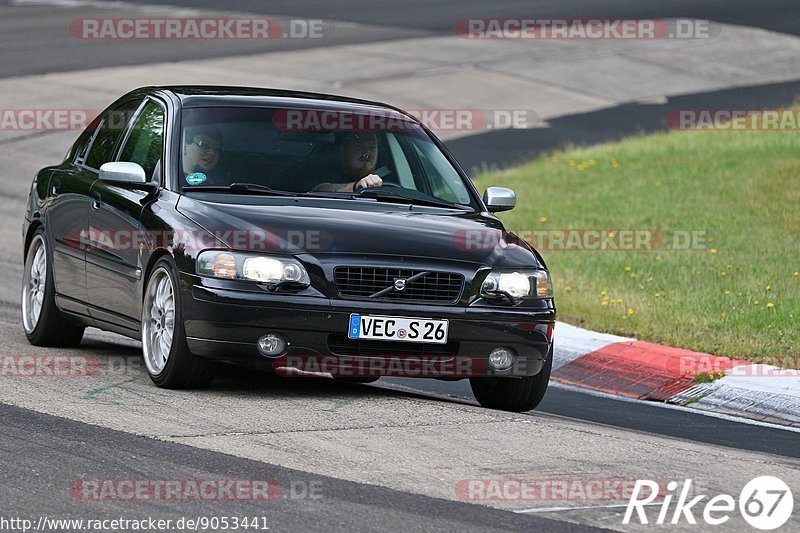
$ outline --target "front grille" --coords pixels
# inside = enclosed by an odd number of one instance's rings
[[[455,303],[458,299],[462,290],[464,279],[461,274],[420,270],[364,267],[337,267],[334,271],[335,280],[339,294],[344,297],[380,300],[393,300],[444,303]],[[420,276],[408,282],[405,288],[400,291],[393,288],[394,280],[401,279],[406,280],[415,276]],[[384,294],[376,295],[384,290]]]
[[[458,351],[459,343],[454,341],[442,344],[404,342],[361,339],[350,339],[346,335],[332,334],[328,336],[328,348],[331,353],[340,355],[355,356],[432,356],[447,357],[454,356]]]

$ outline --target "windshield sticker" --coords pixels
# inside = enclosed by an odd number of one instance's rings
[[[198,185],[206,181],[207,177],[204,173],[196,172],[186,176],[186,182],[190,185]]]

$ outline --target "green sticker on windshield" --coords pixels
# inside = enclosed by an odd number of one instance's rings
[[[207,177],[204,173],[196,172],[186,176],[186,182],[190,185],[198,185],[206,181]]]

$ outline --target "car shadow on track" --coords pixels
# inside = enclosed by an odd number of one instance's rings
[[[269,397],[277,399],[329,399],[333,402],[342,401],[400,398],[418,399],[473,406],[478,405],[463,398],[449,397],[445,394],[431,394],[385,387],[394,385],[391,379],[378,380],[377,386],[337,381],[329,377],[308,377],[302,376],[284,377],[265,370],[225,363],[218,363],[214,381],[208,388],[183,391],[200,397],[215,398],[228,394],[232,397],[258,399]],[[95,383],[90,390],[99,400],[108,397],[111,393],[133,395],[140,401],[144,400],[143,396],[149,396],[151,400],[158,399],[166,400],[174,395],[172,391],[157,388],[150,380],[145,369],[139,342],[112,334],[90,329],[78,348],[58,349],[58,355],[80,356],[96,359],[100,384]],[[52,349],[42,349],[42,354],[47,356]],[[123,398],[108,400],[121,403]],[[101,389],[100,395],[93,392]],[[147,393],[151,386],[151,393]]]
[[[462,399],[454,398],[433,398],[429,395],[362,384],[342,382],[326,377],[282,377],[267,371],[254,369],[227,364],[220,364],[210,389],[218,393],[227,391],[241,395],[241,393],[258,395],[269,394],[285,398],[296,397],[328,397],[340,399],[346,397],[353,399],[386,398],[413,398],[469,405],[475,405]]]

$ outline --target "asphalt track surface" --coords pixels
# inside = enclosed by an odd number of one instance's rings
[[[6,405],[0,405],[0,424],[3,428],[0,445],[3,455],[3,483],[0,488],[4,516],[28,517],[36,521],[42,516],[53,518],[87,517],[87,502],[79,498],[53,498],[54,493],[63,492],[76,477],[103,478],[111,462],[118,479],[215,479],[274,480],[281,490],[275,492],[275,499],[255,501],[175,502],[156,504],[146,501],[93,501],[92,515],[107,517],[156,517],[176,521],[183,517],[262,517],[271,531],[372,531],[382,526],[390,530],[393,524],[401,524],[405,531],[439,530],[481,532],[535,530],[566,532],[579,530],[578,526],[541,517],[507,512],[487,507],[432,498],[312,474],[172,443],[168,443],[89,425]]]
[[[692,18],[753,27],[800,36],[800,6],[795,2],[776,0],[761,2],[715,0],[706,2],[649,0],[636,2],[592,1],[545,2],[513,1],[422,2],[368,1],[296,2],[292,1],[248,2],[199,0],[102,2],[91,0],[0,0],[3,15],[0,20],[0,78],[66,71],[262,53],[270,53],[371,42],[397,41],[435,35],[453,35],[456,21],[469,17],[528,18]],[[663,117],[672,109],[760,109],[794,104],[800,94],[800,83],[790,82],[742,87],[673,97],[668,103],[631,103],[598,111],[565,116],[551,121],[547,129],[517,129],[486,131],[452,140],[447,146],[467,171],[479,168],[505,168],[526,159],[567,145],[582,145],[616,140],[630,134],[664,130]],[[322,39],[272,39],[265,41],[228,40],[202,41],[172,40],[166,46],[163,41],[104,41],[75,39],[68,30],[71,22],[84,18],[195,16],[202,11],[206,15],[217,12],[227,17],[239,13],[277,17],[286,26],[290,20],[323,20]],[[186,83],[207,84],[207,79],[187,79]],[[214,79],[213,84],[227,84],[230,80]]]
[[[588,526],[422,495],[295,470],[275,464],[131,434],[2,403],[0,412],[3,483],[0,492],[4,516],[87,516],[86,503],[60,496],[75,478],[99,477],[180,479],[216,477],[265,478],[308,486],[318,480],[324,488],[324,498],[281,498],[265,507],[246,502],[186,502],[179,504],[96,502],[89,514],[99,517],[157,515],[161,518],[187,516],[264,515],[272,530],[368,530],[401,528],[413,531],[436,530],[491,531],[530,530],[564,531],[587,530]],[[797,35],[800,30],[800,9],[791,2],[671,2],[649,1],[627,3],[587,1],[553,2],[392,2],[388,1],[307,3],[282,1],[247,4],[247,12],[291,17],[358,22],[357,32],[341,26],[324,42],[309,40],[277,40],[266,51],[261,44],[235,43],[212,47],[204,43],[179,43],[166,49],[150,42],[134,46],[111,43],[105,47],[81,48],[83,44],[51,30],[78,16],[109,16],[136,12],[138,1],[107,9],[94,3],[67,13],[58,7],[35,8],[23,2],[0,2],[5,16],[0,21],[0,77],[228,55],[417,37],[451,32],[455,19],[471,17],[633,18],[688,17],[753,26]],[[557,423],[616,428],[645,439],[658,435],[679,441],[757,453],[764,458],[800,459],[797,433],[638,402],[626,401],[553,386],[537,412]],[[633,133],[661,129],[659,104],[629,104],[609,110],[554,119],[549,130],[512,130],[462,137],[448,143],[466,167],[478,160],[500,166],[568,143],[585,144],[617,138]],[[312,395],[337,397],[343,389],[352,395],[405,397],[454,406],[475,405],[466,382],[385,379],[372,386],[333,385],[324,380],[306,382]],[[714,102],[716,107],[778,106],[794,102],[800,89],[796,82],[684,96],[686,107]],[[22,353],[28,349],[21,331],[16,287],[4,287],[0,307],[1,337],[8,353]],[[92,338],[83,344],[86,353],[136,355],[138,348],[131,342]],[[221,382],[240,382],[258,391],[262,380],[271,384],[275,379],[229,368]],[[164,5],[232,11],[242,10],[242,3],[175,0]],[[0,239],[2,249],[19,249],[17,220],[13,232],[3,230]],[[21,204],[25,197],[15,190],[1,193],[4,206]],[[20,266],[13,261],[5,266],[15,274],[2,281],[16,283]]]
[[[0,6],[6,6],[0,25],[0,76],[4,77],[116,65],[136,65],[162,61],[280,51],[353,43],[360,43],[453,33],[457,20],[471,17],[538,18],[691,18],[756,27],[796,35],[800,34],[800,10],[792,1],[772,0],[752,2],[746,0],[676,1],[645,0],[633,2],[582,0],[534,2],[523,0],[487,2],[473,0],[465,1],[430,2],[423,0],[400,2],[395,0],[302,2],[287,0],[264,2],[215,1],[205,0],[130,1],[115,5],[87,0],[73,0],[82,8],[62,8],[59,3],[70,5],[71,1],[4,0]],[[357,29],[338,23],[323,30],[324,39],[276,39],[266,42],[172,42],[168,48],[157,42],[110,42],[102,44],[73,39],[65,29],[71,21],[84,17],[158,16],[157,6],[172,6],[226,12],[243,12],[298,19],[326,20],[359,23]]]
[[[537,411],[573,419],[578,419],[594,423],[630,429],[711,444],[796,458],[800,458],[799,435],[780,428],[749,424],[734,420],[710,417],[687,409],[669,408],[659,405],[616,398],[606,394],[591,394],[576,388],[556,384],[551,386]],[[424,381],[407,378],[384,378],[374,385],[408,391],[417,391],[423,394],[452,401],[473,401],[469,385],[466,380],[454,382],[434,380]]]

